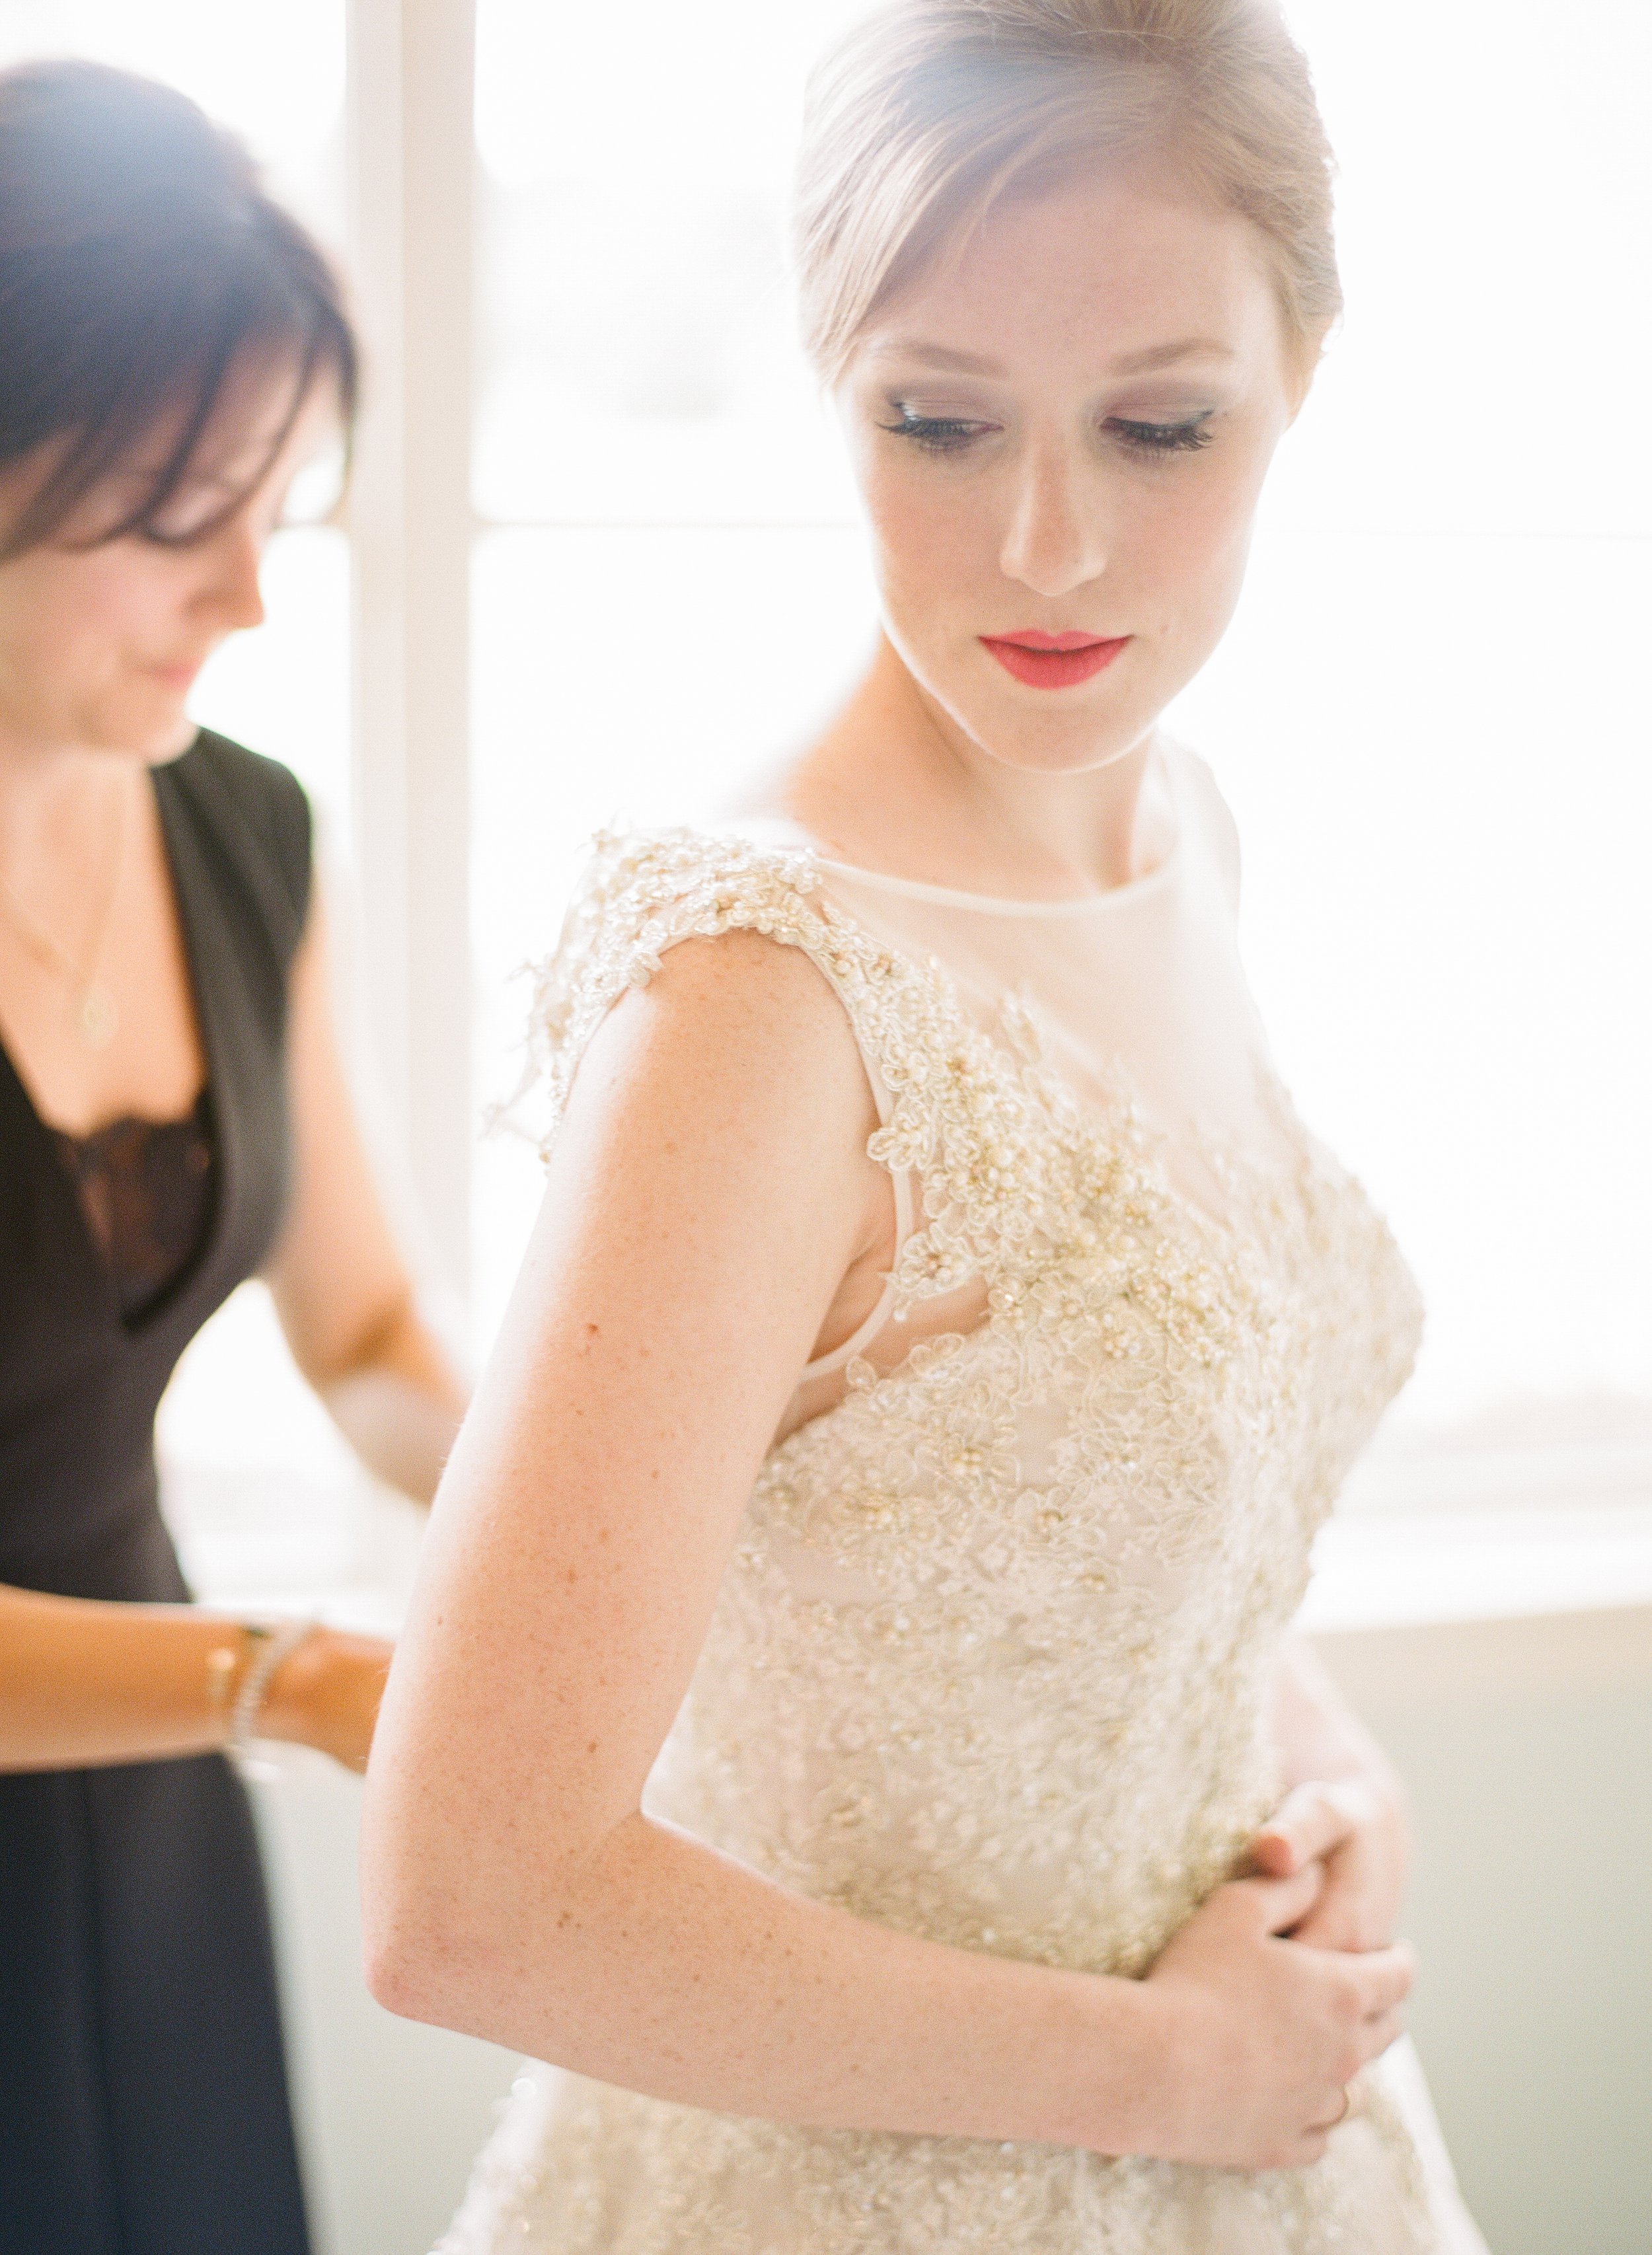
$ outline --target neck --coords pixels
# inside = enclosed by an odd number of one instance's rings
[[[74,747],[27,747],[0,734],[0,883],[25,898],[39,893],[39,873],[51,870],[67,882],[78,864],[94,862],[105,849],[111,810],[123,794],[135,794],[146,771],[141,762]]]
[[[1160,858],[1166,840],[1166,814],[1143,793],[1155,746],[1152,730],[1107,763],[1077,772],[1051,774],[1012,767],[982,751],[923,691],[886,639],[849,703],[793,773],[785,810],[847,860],[921,880],[1009,896],[1058,899],[1108,891],[1142,875]]]

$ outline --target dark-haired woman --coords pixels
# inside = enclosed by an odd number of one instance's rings
[[[52,63],[0,74],[0,2247],[8,2255],[300,2255],[306,2244],[257,1854],[245,1798],[220,1749],[249,1730],[307,1741],[360,1767],[388,1654],[379,1643],[317,1632],[271,1640],[259,1625],[196,1616],[157,1507],[152,1416],[177,1357],[227,1293],[255,1271],[267,1276],[296,1359],[369,1463],[427,1499],[461,1404],[456,1377],[423,1321],[371,1180],[328,1018],[325,938],[312,889],[308,807],[285,769],[192,725],[184,703],[200,664],[228,634],[259,622],[259,559],[295,472],[349,420],[357,357],[333,276],[308,237],[263,194],[242,151],[172,92],[88,65]]]

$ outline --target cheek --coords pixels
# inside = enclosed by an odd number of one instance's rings
[[[109,693],[123,694],[130,660],[166,650],[171,608],[158,598],[149,577],[113,550],[77,555],[43,551],[21,558],[0,576],[0,656],[9,701],[54,725],[90,726]]]
[[[135,622],[143,607],[135,600],[130,575],[113,568],[100,551],[82,555],[45,553],[22,559],[25,576],[17,589],[13,615],[20,635],[37,649],[53,651],[83,666],[96,651],[109,650]]]
[[[1142,590],[1169,625],[1179,620],[1194,628],[1213,616],[1225,620],[1233,607],[1244,571],[1260,479],[1248,463],[1223,474],[1212,470],[1189,479],[1164,507],[1144,515],[1134,548]]]
[[[83,568],[73,594],[73,608],[84,626],[86,646],[107,651],[111,661],[132,650],[146,650],[170,628],[180,608],[168,573],[144,568],[146,559],[123,546],[112,546],[108,551],[95,551],[78,561]]]
[[[986,480],[976,484],[964,478],[903,474],[900,466],[876,468],[861,477],[861,490],[873,545],[875,574],[888,605],[910,613],[910,623],[921,632],[924,609],[944,615],[953,599],[967,601],[979,593],[985,576],[996,580],[998,530]]]
[[[74,598],[74,574],[57,558],[30,554],[0,574],[0,650],[4,650],[7,673],[16,687],[82,671],[84,646],[96,640],[96,628]]]

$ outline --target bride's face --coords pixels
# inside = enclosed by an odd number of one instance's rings
[[[858,346],[838,396],[872,530],[888,636],[937,718],[995,759],[1028,770],[1066,774],[1101,766],[1129,751],[1213,650],[1235,607],[1259,488],[1297,397],[1262,236],[1243,218],[1187,200],[1169,179],[1139,172],[1079,180],[1044,196],[1001,207],[967,248],[884,308]]]

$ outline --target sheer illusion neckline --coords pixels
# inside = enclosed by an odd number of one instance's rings
[[[1179,837],[1155,868],[1105,891],[1052,900],[994,896],[949,888],[893,875],[837,860],[812,841],[810,848],[822,870],[901,896],[993,916],[1044,917],[1112,909],[1168,882],[1179,853]]]
[[[896,896],[1002,917],[1058,918],[1115,909],[1170,884],[1179,867],[1186,826],[1186,813],[1173,748],[1161,749],[1156,762],[1164,779],[1175,823],[1174,834],[1163,855],[1152,868],[1105,890],[1053,899],[1001,896],[948,887],[869,868],[836,855],[789,814],[760,815],[730,826],[752,836],[784,832],[811,854],[823,871]]]

